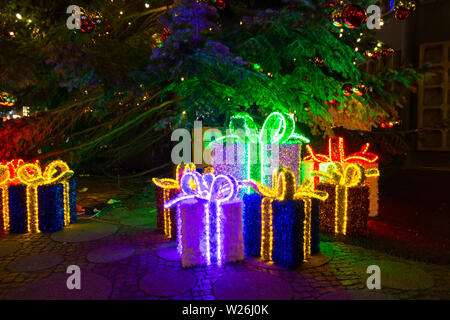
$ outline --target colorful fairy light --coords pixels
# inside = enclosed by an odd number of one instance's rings
[[[313,189],[313,182],[307,181],[298,188],[294,173],[290,169],[283,169],[274,171],[273,178],[273,187],[268,187],[254,180],[250,182],[253,187],[259,194],[263,196],[261,203],[261,236],[260,253],[262,258],[269,261],[273,260],[274,262],[284,266],[291,267],[310,258],[311,252],[311,238],[312,200],[315,199],[322,201],[326,200],[329,195],[325,192]],[[301,213],[295,211],[302,207],[299,205],[299,201],[304,203],[303,208],[304,217],[302,221],[297,222],[302,225],[302,255],[298,258],[302,261],[296,261],[296,253],[286,253],[286,257],[284,257],[285,253],[278,251],[275,259],[273,253],[274,247],[283,246],[277,243],[283,235],[274,237],[274,232],[278,234],[284,233],[278,230],[274,230],[273,219],[284,214],[293,215],[298,218]],[[279,208],[284,205],[284,210],[275,214],[274,208]],[[289,219],[282,220],[283,223],[295,223]],[[299,234],[291,234],[291,238],[299,237]],[[284,247],[289,247],[289,244],[283,244]],[[290,248],[295,251],[295,248]]]
[[[214,262],[220,265],[228,261],[235,261],[243,259],[242,224],[242,201],[237,197],[239,186],[237,182],[233,177],[224,175],[216,175],[208,173],[203,175],[197,172],[188,172],[183,175],[180,183],[181,191],[177,197],[165,203],[165,208],[170,208],[177,205],[178,209],[178,251],[182,254],[182,266],[203,265],[209,265]],[[195,182],[195,189],[191,181]],[[223,240],[227,239],[226,245]]]
[[[341,163],[337,162],[328,165],[326,172],[316,171],[312,174],[325,179],[318,187],[321,191],[327,191],[326,185],[331,185],[334,189],[334,212],[332,213],[327,209],[322,207],[321,214],[325,227],[331,215],[334,221],[334,233],[346,235],[348,230],[348,209],[349,205],[357,206],[361,209],[360,216],[365,218],[366,223],[369,215],[369,210],[368,206],[365,211],[363,206],[357,203],[349,203],[349,190],[353,188],[363,188],[368,189],[368,187],[363,185],[367,177],[375,177],[379,176],[379,172],[377,168],[371,168],[366,170],[363,166],[357,163],[352,163],[344,167]],[[366,233],[367,229],[364,229],[362,234]],[[367,191],[367,203],[369,197]],[[367,223],[363,228],[363,229],[367,227]]]

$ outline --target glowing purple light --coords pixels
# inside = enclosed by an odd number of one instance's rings
[[[168,208],[178,204],[177,219],[178,236],[177,241],[177,249],[181,254],[183,249],[182,244],[182,211],[179,206],[191,199],[195,199],[200,201],[205,200],[207,201],[204,206],[200,206],[198,210],[199,214],[204,213],[204,223],[206,236],[206,240],[204,244],[200,246],[203,255],[206,256],[207,265],[211,264],[210,224],[210,207],[211,203],[215,203],[217,208],[216,213],[216,235],[217,243],[216,252],[218,265],[222,265],[223,250],[222,237],[222,203],[236,199],[239,189],[242,185],[237,182],[234,178],[229,176],[208,174],[202,175],[197,172],[187,172],[182,177],[180,182],[181,192],[177,197],[165,203],[163,207]]]

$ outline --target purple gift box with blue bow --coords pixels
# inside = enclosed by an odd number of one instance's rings
[[[222,264],[244,259],[243,230],[242,216],[243,208],[243,201],[238,197],[239,185],[233,177],[225,175],[202,174],[195,172],[188,172],[183,175],[180,182],[181,192],[177,197],[165,203],[166,208],[177,206],[176,218],[177,222],[177,250],[181,257],[182,266],[187,267],[199,265]]]

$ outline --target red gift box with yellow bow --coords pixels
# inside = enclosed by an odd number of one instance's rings
[[[368,143],[362,146],[361,151],[346,155],[344,140],[342,137],[330,137],[328,145],[328,154],[316,154],[310,145],[306,145],[306,149],[308,154],[303,160],[302,165],[302,182],[308,179],[314,179],[315,188],[319,183],[320,179],[317,175],[313,178],[313,171],[319,171],[326,172],[327,167],[333,163],[339,163],[345,168],[350,165],[355,163],[361,165],[365,170],[374,169],[378,169],[378,162],[379,156],[373,153],[369,152],[370,144]],[[378,176],[373,176],[365,178],[364,184],[368,186],[369,198],[369,216],[374,217],[378,215],[378,202],[379,198],[378,193]]]

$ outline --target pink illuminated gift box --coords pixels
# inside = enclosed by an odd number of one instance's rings
[[[341,137],[332,137],[329,139],[328,150],[328,154],[316,154],[309,145],[305,146],[309,155],[303,159],[302,166],[302,181],[309,179],[314,179],[316,188],[319,183],[319,177],[317,176],[313,177],[312,172],[317,171],[326,172],[329,165],[333,163],[339,163],[345,168],[351,164],[360,164],[365,170],[374,169],[378,169],[378,155],[368,152],[370,145],[368,142],[361,148],[361,151],[348,155],[345,153],[344,144],[344,139]],[[369,216],[374,217],[378,215],[378,202],[379,198],[378,191],[378,176],[373,176],[371,177],[366,177],[365,184],[369,189]]]
[[[237,197],[239,186],[232,176],[208,174],[202,175],[196,172],[188,172],[183,175],[180,183],[181,191],[175,199],[166,202],[165,207],[177,206],[177,250],[181,256],[182,266],[187,267],[198,265],[207,265],[214,264],[221,265],[227,262],[242,260],[244,257],[242,215],[243,209],[243,204],[241,199]]]

